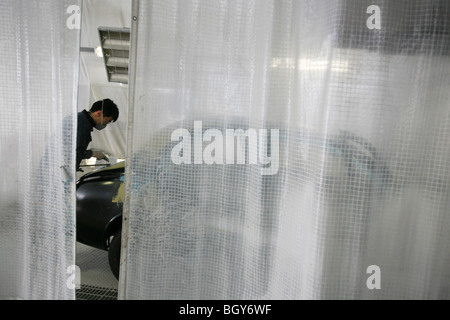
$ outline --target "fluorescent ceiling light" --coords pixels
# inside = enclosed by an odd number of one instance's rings
[[[121,29],[100,27],[99,32],[101,47],[103,54],[104,63],[107,74],[108,82],[116,82],[122,84],[128,84],[128,78],[129,55],[130,45],[130,28],[125,28]]]
[[[103,47],[106,49],[122,50],[126,50],[128,51],[130,47],[130,42],[129,40],[109,39],[105,39],[105,40],[103,43]]]
[[[128,74],[120,74],[114,73],[110,75],[110,81],[113,82],[126,83],[128,82]]]
[[[106,60],[106,65],[109,67],[118,67],[127,68],[129,63],[129,58],[119,57],[108,57]]]

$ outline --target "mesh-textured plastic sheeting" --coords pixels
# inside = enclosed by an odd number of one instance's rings
[[[78,26],[80,1],[23,0],[19,1],[2,1],[0,14],[2,23],[1,41],[2,47],[0,102],[0,142],[2,173],[0,197],[0,299],[74,299],[75,293],[70,276],[77,274],[68,267],[75,265],[74,208],[75,183],[74,144],[76,117],[76,97],[78,81],[78,59],[79,33]]]
[[[450,187],[450,84],[449,27],[448,6],[446,1],[382,1],[375,7],[368,1],[165,1],[138,1],[133,29],[137,38],[135,53],[136,74],[130,83],[132,128],[128,146],[126,231],[128,238],[121,276],[120,298],[132,299],[412,299],[450,298]]]

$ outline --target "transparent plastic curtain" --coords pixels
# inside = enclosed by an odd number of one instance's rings
[[[0,184],[0,299],[74,299],[76,282],[75,253],[74,197],[75,191],[74,139],[76,130],[76,103],[78,79],[79,29],[81,1],[17,0],[2,2],[0,6],[2,55],[0,97],[0,150],[2,178]]]
[[[165,1],[135,1],[133,31],[136,38],[130,84],[130,130],[128,141],[125,217],[120,296],[128,299],[450,299],[450,89],[449,4],[445,1],[376,1],[331,1]]]

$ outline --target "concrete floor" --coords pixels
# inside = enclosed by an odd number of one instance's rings
[[[77,300],[96,300],[105,299],[109,300],[117,298],[118,281],[111,272],[108,261],[108,252],[98,249],[90,247],[80,243],[77,243],[76,248],[76,264],[80,269],[81,277],[81,288],[76,291]]]

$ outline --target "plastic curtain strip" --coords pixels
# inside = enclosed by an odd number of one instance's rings
[[[135,73],[130,83],[130,130],[128,139],[126,228],[120,296],[125,299],[450,299],[450,104],[449,10],[447,1],[378,1],[375,7],[372,1],[165,1],[135,1]]]
[[[1,38],[3,57],[1,68],[2,81],[0,97],[0,142],[2,173],[0,197],[0,299],[40,299],[75,299],[76,280],[69,277],[76,274],[75,259],[75,172],[74,141],[76,125],[78,69],[79,26],[81,1],[22,0],[18,1],[2,1],[0,14],[2,29]]]

